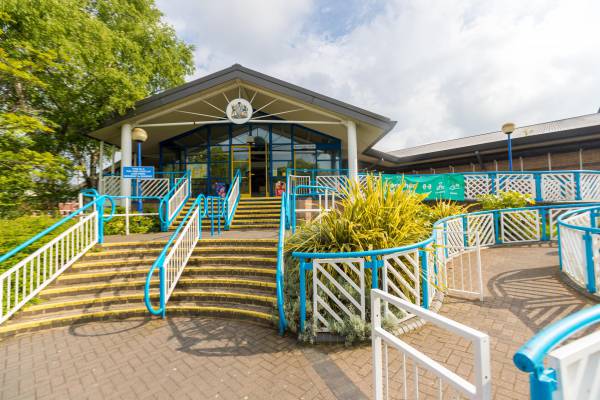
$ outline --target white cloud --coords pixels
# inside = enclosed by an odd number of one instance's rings
[[[600,105],[600,54],[596,50],[600,29],[597,18],[600,13],[600,2],[592,0],[555,1],[541,0],[518,1],[436,0],[389,1],[372,15],[361,9],[364,20],[348,19],[346,10],[339,13],[344,1],[333,7],[306,0],[268,1],[230,1],[208,2],[161,0],[159,6],[183,38],[197,46],[196,57],[198,76],[218,70],[236,62],[387,116],[399,121],[395,130],[378,147],[385,150],[495,130],[507,119],[522,125],[595,112]],[[330,31],[344,33],[332,38]],[[344,25],[342,29],[335,29],[336,24]]]

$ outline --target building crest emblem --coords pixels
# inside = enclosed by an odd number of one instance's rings
[[[251,119],[253,111],[251,104],[246,100],[242,98],[237,98],[229,102],[226,109],[226,113],[227,117],[232,123],[237,124],[243,124],[247,122]]]

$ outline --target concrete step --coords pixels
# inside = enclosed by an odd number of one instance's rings
[[[19,314],[19,320],[33,319],[42,315],[70,310],[85,310],[93,307],[108,306],[123,304],[144,304],[144,293],[137,291],[127,291],[117,294],[104,294],[100,296],[90,295],[84,295],[65,297],[59,297],[25,307]],[[230,291],[213,288],[197,289],[185,289],[177,288],[172,294],[169,300],[170,305],[176,302],[191,302],[204,305],[216,302],[230,304],[235,304],[239,306],[252,305],[266,307],[274,307],[277,301],[276,296],[263,294],[240,290],[236,291]],[[159,299],[158,292],[150,294],[153,303]]]
[[[279,228],[279,223],[275,224],[265,224],[243,225],[239,225],[235,223],[232,223],[230,227],[231,230],[263,230],[261,229],[268,230],[275,230]]]
[[[143,248],[141,249],[128,249],[108,250],[94,253],[90,253],[81,258],[82,262],[101,260],[125,259],[130,260],[144,260],[148,258],[156,259],[162,251],[162,248]],[[254,246],[209,246],[205,245],[196,247],[193,254],[198,255],[233,255],[237,254],[262,255],[275,255],[277,250],[275,246],[264,247]]]
[[[125,269],[114,269],[67,273],[62,275],[57,278],[56,283],[57,286],[81,283],[91,283],[95,282],[102,283],[134,278],[142,278],[147,276],[148,272],[148,268],[129,268]],[[260,268],[244,266],[240,267],[221,266],[206,266],[198,267],[186,266],[181,277],[223,276],[255,276],[275,278],[276,271],[275,267],[267,268]]]
[[[43,299],[47,299],[91,293],[98,295],[105,293],[109,293],[121,290],[138,290],[143,293],[146,280],[144,276],[143,278],[127,279],[114,279],[109,282],[60,285],[54,285],[44,290],[40,293],[39,298]],[[261,278],[262,277],[242,278],[223,276],[208,276],[199,278],[180,277],[176,287],[197,288],[215,287],[222,288],[241,288],[257,290],[267,293],[275,293],[276,285],[273,279]],[[151,283],[151,287],[158,287],[159,279],[153,279]]]
[[[12,320],[0,327],[0,338],[9,337],[19,333],[34,331],[52,327],[64,326],[79,322],[128,318],[133,317],[149,317],[148,309],[138,304],[126,304],[105,309],[105,307],[92,307],[83,312],[77,310],[61,313],[53,313],[40,318],[24,321]],[[245,319],[270,325],[275,321],[272,314],[267,307],[252,307],[246,306],[242,308],[235,305],[229,305],[216,303],[211,305],[197,305],[193,303],[182,303],[167,304],[167,314],[171,316],[176,315],[201,315]]]

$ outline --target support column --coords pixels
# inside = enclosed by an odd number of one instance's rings
[[[132,126],[129,124],[125,124],[121,126],[121,176],[123,176],[123,167],[132,165],[132,138],[131,134],[132,130]],[[121,196],[131,196],[131,183],[130,179],[121,179]]]
[[[347,133],[347,139],[348,143],[347,146],[348,170],[348,177],[353,180],[358,181],[358,164],[357,145],[356,124],[352,121],[346,121]]]
[[[99,152],[98,163],[97,168],[98,172],[97,191],[98,189],[99,193],[104,194],[103,175],[103,170],[104,148],[104,142],[100,140]]]

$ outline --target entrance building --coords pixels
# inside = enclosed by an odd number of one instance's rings
[[[287,169],[329,170],[333,176],[347,170],[350,177],[357,177],[358,168],[390,167],[390,156],[372,148],[396,123],[385,117],[235,64],[231,67],[139,101],[131,111],[89,134],[105,144],[120,148],[120,168],[138,164],[138,149],[141,155],[141,165],[152,166],[159,172],[189,172],[192,183],[192,194],[218,194],[226,191],[238,169],[242,179],[241,192],[243,196],[276,196],[285,190]],[[136,127],[146,131],[148,139],[141,143],[132,142],[132,132]],[[131,195],[131,182],[127,179],[120,179],[120,195]],[[99,170],[107,170],[103,164]]]
[[[232,180],[236,170],[240,170],[242,181],[241,190],[242,196],[275,196],[286,180],[286,172],[287,168],[308,169],[321,169],[337,171],[342,169],[341,140],[318,131],[296,124],[261,124],[250,123],[241,125],[231,124],[209,125],[197,128],[161,142],[160,147],[159,168],[163,171],[190,171],[193,193],[214,193]]]

